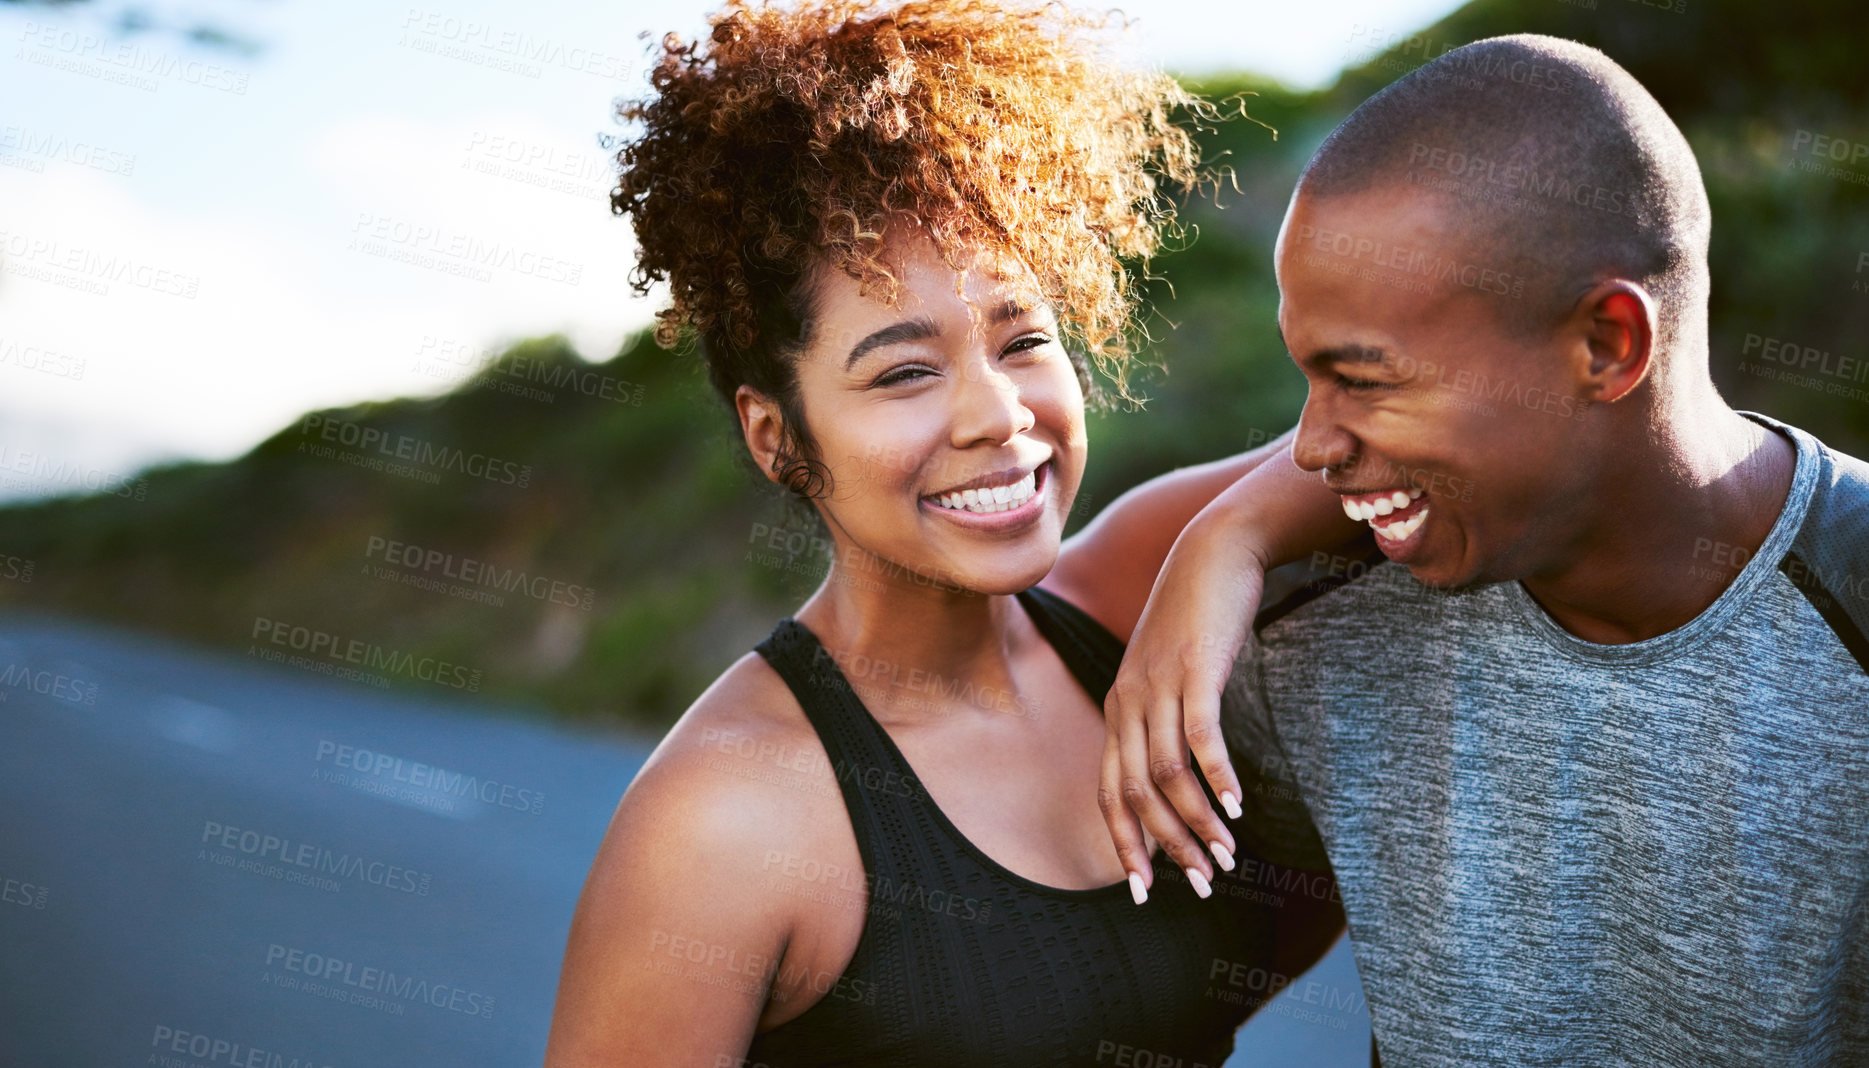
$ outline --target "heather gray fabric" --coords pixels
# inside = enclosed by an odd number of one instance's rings
[[[1766,542],[1714,604],[1682,628],[1643,642],[1609,647],[1582,641],[1555,625],[1515,581],[1450,595],[1424,588],[1397,564],[1323,559],[1317,579],[1263,612],[1225,690],[1222,719],[1246,796],[1237,836],[1271,861],[1335,870],[1384,1066],[1553,1065],[1869,1065],[1869,650],[1869,466],[1778,422],[1752,415],[1795,441],[1798,461],[1789,500]]]

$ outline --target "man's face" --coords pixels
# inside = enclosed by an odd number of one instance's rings
[[[1549,297],[1460,239],[1439,206],[1403,186],[1320,200],[1301,194],[1289,210],[1276,250],[1281,331],[1289,351],[1310,384],[1293,453],[1303,468],[1321,471],[1353,517],[1370,521],[1382,551],[1429,586],[1452,587],[1526,577],[1557,566],[1574,551],[1595,470],[1593,420],[1553,336],[1544,343],[1514,334],[1502,313],[1521,310],[1513,305]]]

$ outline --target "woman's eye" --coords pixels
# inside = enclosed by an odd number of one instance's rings
[[[889,386],[911,381],[932,373],[928,368],[916,365],[910,365],[893,369],[880,376],[873,382],[873,386]]]
[[[891,369],[873,380],[872,387],[885,387],[908,383],[939,373],[925,365],[911,364]],[[1035,351],[1052,342],[1052,338],[1042,333],[1019,338],[1008,345],[1003,355],[1011,355]]]

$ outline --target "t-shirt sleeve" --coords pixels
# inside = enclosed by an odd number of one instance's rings
[[[1813,440],[1812,447],[1821,450],[1816,486],[1805,520],[1791,552],[1779,566],[1787,578],[1805,595],[1865,672],[1869,672],[1869,464],[1849,455],[1829,450]]]
[[[1242,788],[1242,818],[1233,824],[1235,835],[1261,857],[1284,866],[1314,871],[1329,870],[1330,862],[1279,734],[1263,685],[1263,647],[1256,633],[1250,633],[1222,692],[1221,713],[1223,735]]]

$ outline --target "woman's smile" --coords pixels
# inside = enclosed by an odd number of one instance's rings
[[[995,473],[966,483],[960,488],[946,490],[920,498],[920,507],[925,511],[969,530],[985,532],[1003,532],[1027,527],[1041,518],[1051,497],[1049,473],[1052,461],[1048,460],[1033,468]]]

